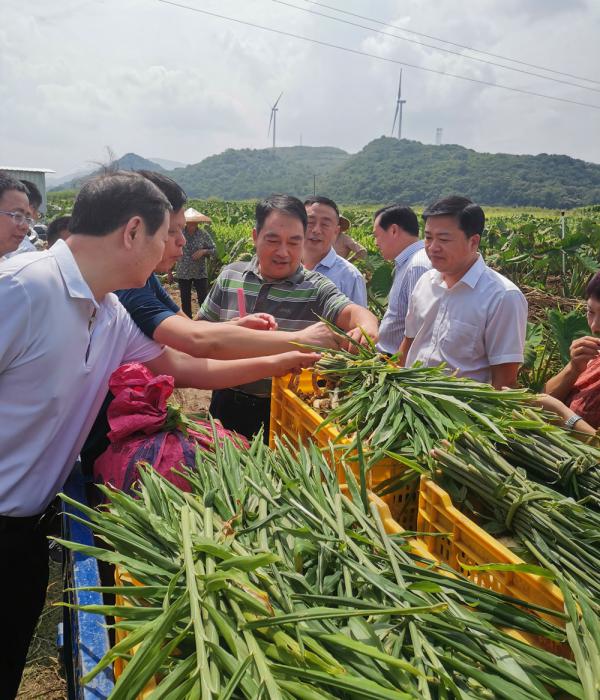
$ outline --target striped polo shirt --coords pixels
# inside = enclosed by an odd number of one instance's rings
[[[247,314],[262,312],[271,314],[277,322],[279,330],[288,331],[300,330],[318,321],[320,316],[334,324],[340,311],[352,302],[328,279],[320,273],[308,270],[301,265],[293,275],[282,280],[270,281],[265,280],[260,273],[256,256],[250,262],[237,262],[227,266],[222,270],[201,307],[198,317],[214,322],[230,320],[239,315],[237,290],[241,288],[244,292]],[[270,381],[263,380],[236,388],[253,395],[268,395],[270,391]]]

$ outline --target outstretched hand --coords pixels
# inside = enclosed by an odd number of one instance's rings
[[[271,357],[273,364],[273,369],[272,376],[278,377],[290,373],[299,374],[303,368],[311,367],[321,358],[320,354],[312,352],[291,351],[277,355]]]

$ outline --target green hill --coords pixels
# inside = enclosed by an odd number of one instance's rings
[[[318,190],[341,202],[352,203],[373,203],[399,201],[415,204],[426,203],[448,194],[454,193],[466,195],[483,204],[501,206],[533,206],[557,208],[571,208],[600,202],[600,165],[560,155],[541,154],[537,156],[481,153],[456,145],[432,146],[413,141],[382,137],[370,143],[329,174],[319,185]]]
[[[480,153],[457,145],[432,146],[413,141],[382,137],[366,145],[359,153],[351,155],[338,148],[301,146],[272,149],[230,149],[192,165],[171,170],[168,174],[183,186],[190,197],[205,199],[213,197],[228,200],[256,199],[274,192],[286,192],[301,197],[312,193],[315,179],[317,192],[331,197],[341,203],[382,203],[398,201],[413,204],[424,204],[451,193],[464,194],[484,205],[571,208],[600,203],[600,165],[562,155],[519,155]],[[164,170],[157,164],[134,154],[128,154],[115,163],[119,167],[132,170],[141,169]],[[80,179],[54,189],[76,188],[82,183]]]
[[[273,192],[285,192],[301,197],[313,191],[313,178],[316,174],[318,183],[324,175],[341,166],[350,158],[349,154],[340,149],[329,147],[311,147],[297,146],[272,149],[245,149],[237,150],[229,149],[218,155],[209,157],[197,164],[175,170],[170,173],[186,190],[189,196],[205,199],[211,197],[234,200],[259,198]]]

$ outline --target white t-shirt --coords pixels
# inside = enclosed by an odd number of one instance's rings
[[[145,362],[155,358],[163,352],[162,346],[147,338],[138,328],[114,294],[108,294],[98,305],[65,242],[59,240],[49,251],[20,255],[0,263],[0,514],[18,517],[34,515],[43,511],[62,487],[90,429],[106,394],[110,375],[122,364],[134,361]]]
[[[491,382],[491,365],[522,362],[527,320],[527,302],[521,291],[508,279],[488,267],[480,256],[460,281],[448,289],[438,270],[427,271],[417,282],[410,299],[405,328],[406,336],[414,339],[407,356],[406,365],[411,367],[417,360],[428,366],[446,363],[451,371],[458,369],[458,376],[466,376],[481,382]]]

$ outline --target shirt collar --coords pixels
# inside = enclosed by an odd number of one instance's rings
[[[423,249],[424,249],[424,240],[417,240],[402,251],[398,255],[395,259],[395,263],[396,267],[400,267],[414,254]]]
[[[87,283],[83,277],[74,257],[69,247],[64,240],[59,239],[52,247],[49,254],[54,256],[69,295],[73,298],[80,298],[92,301],[96,307],[99,307]]]
[[[269,281],[265,280],[260,271],[257,256],[255,255],[251,260],[247,271],[253,274],[262,282],[273,284],[280,284],[284,283],[297,284],[304,280],[305,269],[301,264],[293,274],[286,278],[279,280]]]
[[[315,267],[315,268],[322,266],[328,269],[332,268],[336,261],[338,256],[333,247],[331,247],[329,251],[319,262]]]
[[[459,282],[463,283],[474,289],[485,269],[485,263],[481,255],[478,252],[478,256],[475,262],[464,275]]]
[[[475,262],[457,283],[453,287],[453,288],[462,283],[474,289],[480,278],[486,268],[486,265],[480,252]],[[435,284],[446,287],[446,285],[442,277],[442,273],[436,270],[433,270],[432,282]]]

